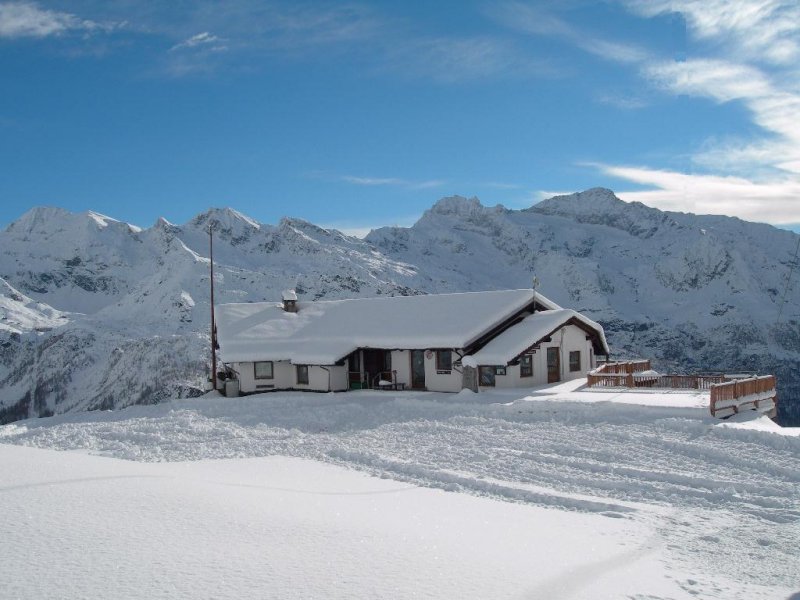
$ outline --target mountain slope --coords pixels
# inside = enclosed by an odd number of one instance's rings
[[[2,302],[42,303],[37,310],[55,320],[49,326],[0,330],[0,421],[44,414],[157,402],[166,397],[199,394],[207,373],[209,308],[208,227],[213,229],[217,302],[278,300],[280,290],[295,286],[301,297],[311,299],[529,287],[534,272],[541,282],[541,290],[558,303],[580,310],[605,324],[612,349],[618,356],[649,356],[664,370],[751,370],[778,374],[783,408],[800,396],[800,284],[790,290],[780,324],[775,325],[797,239],[795,234],[735,219],[669,213],[619,200],[609,190],[596,189],[551,199],[523,211],[482,206],[478,200],[455,197],[439,200],[413,227],[375,229],[364,241],[296,219],[284,218],[276,225],[260,224],[232,209],[212,209],[179,226],[161,219],[145,230],[92,212],[76,214],[53,208],[32,209],[0,233],[0,276],[12,287],[0,288]]]

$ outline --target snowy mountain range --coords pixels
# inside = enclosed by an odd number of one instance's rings
[[[604,324],[615,357],[649,356],[661,371],[756,371],[778,375],[781,418],[785,423],[800,421],[800,273],[789,280],[798,234],[733,218],[666,212],[617,199],[611,191],[600,188],[550,199],[523,210],[484,206],[475,198],[451,197],[440,200],[410,228],[380,228],[361,239],[286,217],[276,225],[261,224],[231,209],[212,209],[179,226],[162,219],[146,230],[93,212],[76,214],[57,208],[32,208],[0,234],[0,422],[70,411],[120,407],[200,394],[207,374],[209,316],[208,226],[213,227],[217,302],[279,300],[280,289],[295,287],[301,300],[529,287],[535,272],[543,294]]]

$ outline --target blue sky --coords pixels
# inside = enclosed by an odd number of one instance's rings
[[[552,194],[608,186],[623,198],[670,210],[730,215],[777,224],[800,223],[800,4],[775,0],[662,0],[495,2],[257,2],[253,0],[170,2],[74,0],[70,2],[0,2],[0,223],[8,223],[33,205],[55,205],[78,211],[91,209],[146,227],[160,215],[180,224],[210,206],[231,206],[265,223],[290,215],[352,231],[387,224],[410,224],[439,197],[455,194],[479,197],[484,204],[524,208]]]

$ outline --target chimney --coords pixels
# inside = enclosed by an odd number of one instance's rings
[[[283,308],[285,312],[290,312],[295,313],[298,311],[297,302],[297,295],[294,289],[290,289],[282,291]]]

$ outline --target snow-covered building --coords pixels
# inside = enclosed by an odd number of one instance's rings
[[[312,302],[298,301],[293,292],[284,292],[283,303],[242,303],[217,305],[215,315],[220,356],[228,372],[238,379],[241,393],[291,389],[325,391],[383,387],[459,392],[464,387],[475,387],[468,379],[477,375],[479,387],[519,387],[579,378],[596,366],[596,356],[609,354],[602,326],[575,311],[562,308],[532,289],[368,298]]]

